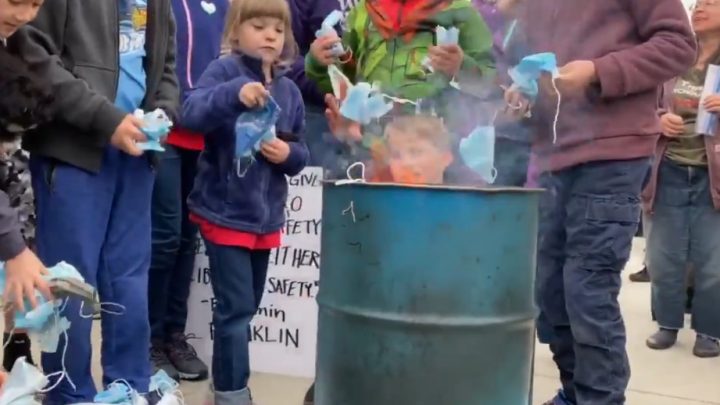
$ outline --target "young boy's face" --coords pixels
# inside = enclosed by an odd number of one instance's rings
[[[0,0],[0,38],[7,39],[21,27],[34,19],[43,3],[43,0]]]
[[[453,157],[450,151],[443,150],[430,141],[412,133],[407,133],[389,128],[386,133],[387,143],[389,154],[389,166],[394,181],[404,183],[442,184],[445,170],[452,163]]]

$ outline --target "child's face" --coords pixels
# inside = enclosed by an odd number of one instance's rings
[[[243,22],[238,29],[240,50],[245,54],[262,59],[265,64],[271,64],[277,62],[283,50],[285,39],[285,25],[283,21],[277,18],[269,17],[258,17],[249,19]]]
[[[8,38],[21,27],[34,19],[43,3],[43,0],[0,0],[0,38]]]
[[[393,179],[398,182],[411,183],[438,184],[443,183],[444,172],[453,160],[452,153],[441,149],[428,140],[422,138],[415,134],[402,132],[389,128],[386,133],[389,156],[389,165]]]
[[[692,14],[692,22],[694,31],[699,34],[715,32],[720,31],[720,0],[698,0]]]

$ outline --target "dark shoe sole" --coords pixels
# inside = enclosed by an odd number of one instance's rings
[[[693,355],[699,358],[713,358],[720,357],[720,352],[716,352],[708,353],[698,352],[695,350],[693,350]]]
[[[641,271],[641,272],[634,273],[629,276],[629,280],[632,282],[645,283],[647,283],[651,281],[649,274],[645,271]]]
[[[647,341],[646,342],[646,346],[651,349],[656,350],[667,350],[675,346],[676,342],[671,343],[673,344],[667,345],[661,345]]]

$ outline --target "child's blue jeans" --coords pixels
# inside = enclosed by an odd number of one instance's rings
[[[666,158],[660,163],[652,219],[653,227],[648,240],[648,268],[651,274],[652,290],[652,305],[655,318],[660,326],[672,329],[681,329],[684,325],[686,301],[686,271],[688,262],[694,266],[695,290],[692,308],[692,326],[698,333],[720,339],[720,212],[714,208],[710,192],[710,180],[707,168],[680,165]]]
[[[538,303],[551,329],[549,343],[559,370],[563,388],[569,400],[581,405],[621,405],[625,403],[625,390],[631,373],[626,352],[626,332],[617,298],[621,288],[621,273],[630,255],[632,240],[639,223],[641,212],[639,194],[648,177],[651,159],[643,158],[634,160],[593,162],[542,175],[539,184],[547,190],[541,199],[538,250]]]
[[[154,173],[148,156],[132,157],[108,145],[105,152],[100,173],[94,173],[38,156],[32,156],[30,165],[38,215],[36,232],[38,255],[46,265],[53,265],[60,261],[65,261],[75,266],[89,284],[96,285],[101,301],[116,303],[126,307],[122,315],[103,314],[101,363],[103,367],[103,384],[123,379],[140,392],[147,392],[150,377],[149,346],[150,330],[148,318],[147,288],[151,249],[151,230],[150,207]],[[72,323],[68,333],[69,342],[64,360],[68,375],[77,387],[74,391],[66,379],[46,397],[45,404],[56,405],[91,401],[97,392],[91,373],[91,339],[92,317],[84,318],[79,315],[80,306],[77,300],[71,300],[62,314]],[[63,368],[63,350],[65,343],[62,337],[57,352],[42,355],[43,371],[47,374],[59,371]],[[84,308],[85,315],[92,315],[91,309]]]
[[[245,395],[240,393],[246,389],[250,373],[249,357],[250,323],[260,304],[265,286],[270,250],[251,250],[239,247],[218,245],[205,239],[205,245],[209,262],[211,282],[217,303],[213,315],[213,324],[214,332],[212,370],[214,388],[217,393],[238,392],[238,399],[236,403],[240,405]]]
[[[193,186],[199,152],[166,145],[166,151],[159,155],[160,159],[153,193],[152,208],[152,256],[149,280],[149,314],[153,341],[162,343],[176,333],[184,333],[186,324],[188,310],[187,305],[194,267],[197,226],[190,220],[186,200]]]

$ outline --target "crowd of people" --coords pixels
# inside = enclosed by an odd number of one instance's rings
[[[563,387],[547,405],[623,404],[630,374],[624,325],[618,301],[621,278],[642,213],[647,245],[647,268],[652,287],[652,315],[660,327],[646,344],[655,350],[672,347],[684,322],[688,268],[693,268],[692,325],[698,335],[693,352],[700,358],[720,355],[720,241],[713,229],[720,216],[720,195],[717,138],[697,131],[698,111],[720,112],[720,95],[702,96],[706,73],[720,56],[720,0],[697,0],[690,20],[680,0],[632,0],[625,2],[534,0],[360,0],[356,3],[330,0],[0,0],[0,133],[3,144],[0,171],[0,256],[6,271],[5,301],[14,305],[6,315],[3,365],[8,371],[20,356],[33,363],[27,332],[14,328],[12,311],[36,305],[35,289],[51,300],[44,267],[63,261],[75,266],[102,299],[125,307],[123,316],[101,316],[103,388],[122,383],[154,404],[149,377],[160,369],[176,380],[212,380],[208,404],[251,405],[248,326],[262,299],[270,252],[281,245],[288,177],[311,165],[324,167],[327,177],[343,176],[351,163],[364,162],[368,181],[405,183],[521,186],[542,186],[537,261],[538,334],[542,342],[550,344]],[[70,299],[62,313],[72,323],[57,352],[41,355],[44,374],[68,373],[43,399],[49,405],[92,401],[97,392],[91,373],[91,319],[81,316],[80,303]],[[198,233],[206,246],[215,298],[213,356],[210,368],[199,359],[184,329]],[[340,114],[350,84],[373,83],[394,103],[386,115],[361,123]],[[175,123],[160,152],[146,152],[138,146],[148,139],[135,110],[162,110]],[[522,72],[512,68],[545,51],[557,61],[537,80],[519,85]],[[274,118],[258,142],[241,149],[238,117],[262,118]],[[492,147],[481,172],[467,157],[486,158],[487,147],[460,154],[460,141],[490,126]],[[328,32],[322,22],[336,9],[344,15],[344,22]],[[457,30],[457,42],[439,42],[437,26]],[[311,386],[304,403],[315,402]]]

